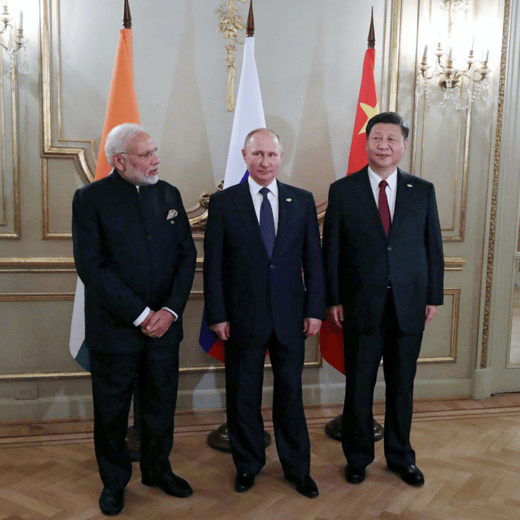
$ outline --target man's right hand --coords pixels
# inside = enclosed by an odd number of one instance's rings
[[[215,324],[210,326],[210,329],[214,331],[216,333],[220,340],[225,341],[229,339],[230,329],[229,322],[220,322],[222,323]]]
[[[344,317],[343,310],[343,306],[341,305],[337,305],[331,307],[327,309],[328,316],[333,322],[335,324],[340,328],[342,328],[342,324]]]

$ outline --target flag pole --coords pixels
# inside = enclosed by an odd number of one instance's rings
[[[325,431],[332,439],[340,441],[342,437],[342,413],[327,423],[325,427]],[[367,44],[368,51],[374,49],[375,54],[375,35],[373,13],[373,8],[372,6],[371,15],[371,19],[368,37]],[[374,418],[374,441],[380,441],[384,436],[384,427]],[[352,174],[352,171],[348,172]]]
[[[227,423],[224,423],[216,429],[210,432],[207,437],[207,444],[211,447],[217,450],[228,453],[231,452],[231,448],[228,431]],[[253,0],[250,0],[249,12],[247,22],[246,33],[248,38],[254,37],[254,25],[253,4]],[[265,446],[268,447],[272,442],[270,433],[265,430],[264,431]],[[245,138],[244,134],[243,138]]]

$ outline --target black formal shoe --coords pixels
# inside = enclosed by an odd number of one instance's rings
[[[416,465],[403,466],[388,462],[387,464],[389,469],[394,472],[398,474],[403,481],[408,484],[414,486],[422,486],[425,481],[423,473],[419,469]]]
[[[124,489],[118,490],[112,490],[105,487],[102,492],[99,501],[99,505],[101,510],[103,514],[107,515],[112,516],[119,514],[122,510],[124,506]]]
[[[235,480],[235,491],[240,493],[241,492],[249,491],[248,490],[254,486],[255,480],[256,475],[251,473],[237,473]]]
[[[364,481],[366,473],[364,467],[356,467],[348,464],[345,468],[345,476],[348,483],[354,484],[358,484]]]
[[[319,491],[315,482],[312,478],[308,475],[302,479],[300,479],[290,474],[286,473],[284,478],[295,485],[297,491],[304,496],[311,498],[315,498],[319,495]]]
[[[191,487],[188,482],[171,472],[164,474],[160,473],[152,475],[142,475],[142,483],[147,486],[157,487],[159,488],[169,495],[182,498],[190,496],[193,492]]]

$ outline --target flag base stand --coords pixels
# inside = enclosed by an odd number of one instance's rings
[[[216,429],[209,433],[207,437],[207,444],[214,449],[224,452],[229,453],[231,452],[231,448],[229,438],[227,423],[224,423]],[[264,436],[266,449],[270,445],[272,441],[271,436],[268,432],[264,430]]]
[[[336,418],[327,423],[325,427],[325,431],[329,437],[335,440],[339,441],[341,440],[342,420],[342,415],[338,415]],[[381,440],[384,436],[384,427],[374,419],[374,439],[376,442]]]

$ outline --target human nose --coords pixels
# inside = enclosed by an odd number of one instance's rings
[[[161,160],[158,156],[156,151],[154,151],[152,157],[152,164],[156,164],[158,165],[161,161]]]

